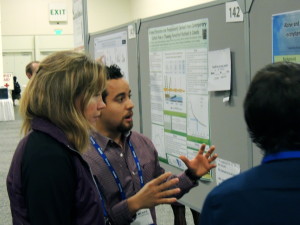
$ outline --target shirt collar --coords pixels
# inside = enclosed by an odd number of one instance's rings
[[[116,144],[113,140],[108,137],[104,136],[98,132],[96,131],[95,130],[92,134],[93,137],[95,137],[98,143],[103,149],[103,151],[105,151],[109,149],[108,146],[112,144]],[[132,131],[128,131],[128,132],[122,135],[122,140],[123,138],[124,143],[128,141],[128,139],[129,141],[132,133]]]

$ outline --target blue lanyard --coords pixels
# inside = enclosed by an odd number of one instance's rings
[[[285,159],[300,158],[300,151],[285,151],[276,153],[272,154],[269,154],[264,157],[262,161],[262,163],[266,163],[272,161]]]
[[[96,150],[103,159],[105,163],[111,172],[113,176],[118,187],[119,191],[121,195],[122,200],[124,200],[126,199],[126,195],[122,186],[119,178],[115,170],[112,166],[107,157],[100,146],[98,144],[93,137],[90,137],[90,140]],[[132,154],[138,170],[139,180],[140,178],[140,184],[142,188],[144,186],[144,182],[141,167],[138,158],[132,145],[130,141],[128,141],[129,146],[131,150]]]
[[[140,163],[136,154],[134,148],[129,140],[128,143],[132,153],[134,159],[138,170],[138,173],[140,181],[141,189],[144,185],[144,183],[142,171],[140,164]]]
[[[94,179],[98,188],[99,193],[101,202],[102,203],[103,213],[104,211],[104,216],[107,220],[108,219],[108,215],[106,210],[105,207],[105,203],[104,199],[100,190],[100,185],[97,178],[94,176],[95,177]]]

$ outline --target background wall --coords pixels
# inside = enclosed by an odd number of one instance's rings
[[[53,35],[55,29],[62,29],[64,34],[73,34],[72,7],[72,0],[1,0],[2,35],[41,35],[49,34]],[[67,6],[68,20],[66,23],[49,23],[49,16],[48,12],[49,8],[49,3],[55,3],[58,2],[66,3]]]
[[[160,14],[177,10],[201,4],[208,2],[215,1],[213,0],[165,0],[112,0],[108,1],[104,0],[88,0],[88,20],[89,32],[92,33],[100,31],[123,24],[127,23],[134,20],[149,17]]]
[[[1,8],[2,35],[54,35],[55,29],[62,29],[62,33],[66,35],[73,34],[72,7],[72,0],[0,0]],[[136,19],[148,17],[160,14],[201,4],[212,1],[212,0],[139,0],[87,0],[88,12],[88,28],[90,33],[102,30],[123,24]],[[56,2],[66,3],[68,12],[68,21],[65,23],[55,24],[57,23],[49,23],[49,18],[48,11],[49,3],[58,3]]]
[[[88,20],[88,27],[89,33],[97,32],[103,30],[129,22],[135,19],[131,12],[132,5],[130,0],[87,0]]]
[[[20,0],[1,0],[1,26],[2,32],[1,39],[2,47],[1,64],[3,61],[3,69],[1,66],[0,71],[7,72],[12,72],[17,78],[23,90],[28,81],[28,79],[25,74],[25,67],[27,63],[33,60],[41,60],[50,53],[60,50],[73,49],[73,29],[72,6],[72,0],[28,0],[24,1]],[[66,3],[68,21],[58,23],[49,22],[49,3],[56,3],[61,2]],[[55,35],[55,30],[62,30],[62,35]]]
[[[161,14],[193,6],[201,4],[208,2],[215,1],[213,0],[162,0],[130,0],[131,4],[131,13],[133,16],[133,18],[143,18]]]

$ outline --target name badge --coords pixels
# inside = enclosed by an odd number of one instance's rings
[[[143,209],[139,210],[136,214],[136,218],[135,221],[130,224],[131,225],[149,225],[153,224],[153,220],[150,212],[150,209]]]

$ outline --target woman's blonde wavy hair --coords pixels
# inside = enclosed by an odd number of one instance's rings
[[[22,126],[21,132],[27,134],[31,129],[31,122],[34,117],[40,117],[48,120],[52,122],[64,132],[69,140],[79,152],[83,152],[89,145],[89,132],[92,127],[84,116],[84,110],[93,96],[101,94],[105,87],[106,83],[106,76],[105,67],[90,58],[85,54],[73,51],[62,51],[51,54],[40,63],[38,71],[30,80],[22,96],[20,103],[20,113],[24,120]],[[80,107],[75,105],[80,98]]]

